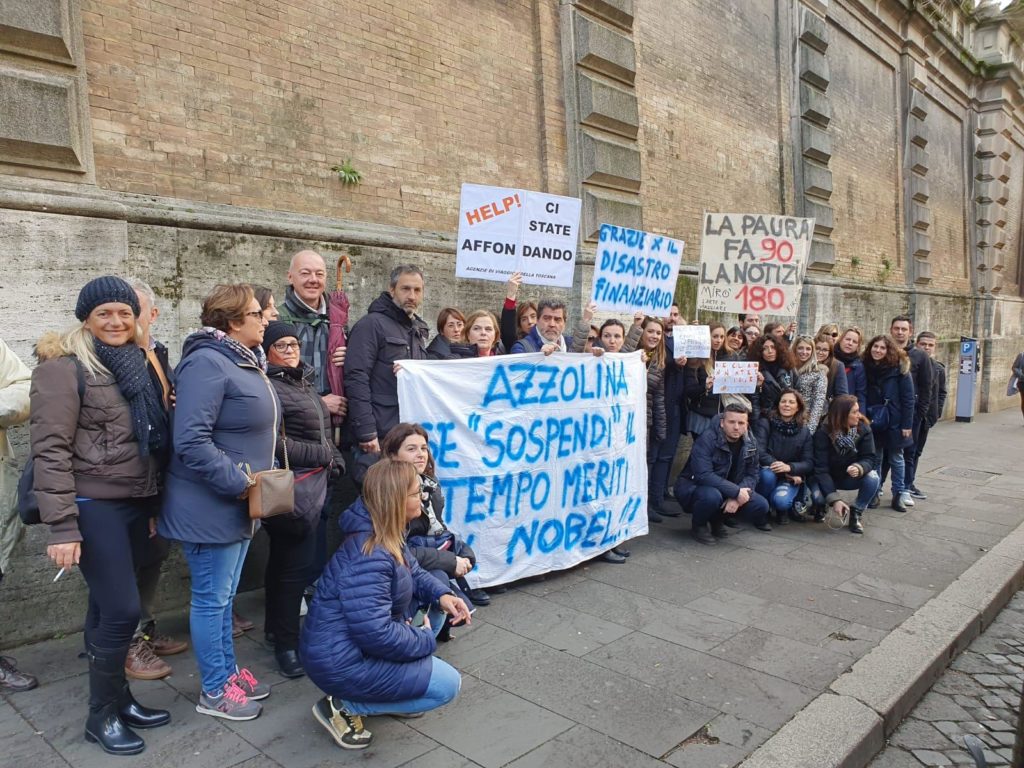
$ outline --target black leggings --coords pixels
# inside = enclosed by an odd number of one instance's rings
[[[300,602],[315,555],[317,539],[315,529],[303,520],[283,517],[266,519],[263,524],[269,538],[269,551],[265,574],[265,631],[274,635],[276,650],[294,650],[298,649]]]
[[[89,589],[88,606],[85,623],[85,644],[105,649],[116,649],[129,644],[139,621],[140,603],[135,577],[134,564],[140,556],[148,534],[148,518],[153,508],[152,499],[138,499],[78,501],[79,529],[82,536],[80,567]]]

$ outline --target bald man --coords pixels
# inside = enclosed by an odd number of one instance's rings
[[[346,348],[337,349],[332,359],[328,359],[328,345],[329,321],[325,289],[327,276],[325,262],[319,254],[311,250],[302,250],[293,255],[287,275],[289,285],[286,290],[284,303],[280,307],[280,319],[294,324],[298,330],[298,336],[301,343],[300,354],[302,362],[311,367],[315,373],[314,386],[332,415],[344,416],[346,412],[346,399],[331,393],[327,371],[329,365],[340,366],[344,363]]]

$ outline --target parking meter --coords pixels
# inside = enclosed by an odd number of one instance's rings
[[[978,343],[977,339],[966,337],[961,337],[959,346],[955,420],[959,422],[971,422],[974,414],[975,392],[979,370],[978,359]]]

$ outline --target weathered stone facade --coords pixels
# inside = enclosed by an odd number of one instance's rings
[[[155,286],[162,314],[156,333],[174,349],[197,320],[200,297],[218,280],[251,280],[281,288],[290,252],[314,246],[331,262],[343,250],[351,254],[356,268],[348,283],[356,317],[384,285],[386,272],[397,260],[421,262],[428,274],[426,317],[447,305],[498,304],[501,286],[452,280],[459,185],[464,181],[537,189],[582,197],[585,242],[571,299],[576,307],[589,293],[596,228],[603,220],[665,233],[688,242],[678,296],[692,308],[702,211],[782,212],[816,218],[812,263],[799,320],[804,331],[828,321],[860,324],[869,334],[886,329],[891,316],[905,311],[944,340],[940,352],[949,363],[961,334],[984,340],[978,407],[1003,408],[1009,363],[1022,344],[1021,220],[1024,177],[1021,47],[1011,26],[985,7],[971,16],[950,0],[723,0],[710,7],[699,0],[310,1],[242,0],[6,0],[0,13],[0,333],[27,360],[40,332],[69,323],[77,290],[87,278],[105,271],[137,275]],[[39,568],[42,532],[35,530],[0,603],[0,626],[19,628],[0,637],[0,646],[76,624],[78,614],[62,615],[62,602],[34,600],[49,579]],[[362,185],[344,186],[329,167],[347,159],[364,174]],[[69,584],[59,592],[77,601],[80,593]]]

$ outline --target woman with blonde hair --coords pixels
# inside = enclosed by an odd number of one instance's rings
[[[498,320],[492,312],[484,309],[478,309],[466,316],[463,331],[462,341],[476,351],[476,356],[486,357],[499,354],[498,347],[500,342]]]
[[[345,538],[322,575],[302,633],[301,656],[308,676],[326,695],[313,706],[313,715],[342,749],[361,749],[371,745],[372,733],[363,727],[362,717],[382,714],[413,715],[445,705],[458,694],[462,679],[453,667],[432,655],[436,649],[435,629],[426,620],[422,626],[413,626],[410,610],[414,596],[423,603],[435,604],[457,624],[471,620],[466,604],[445,585],[423,570],[407,548],[404,537],[408,523],[422,515],[421,479],[414,464],[384,457],[367,471],[361,497],[343,513],[340,523]]]
[[[808,431],[813,435],[827,408],[828,368],[817,361],[814,340],[809,336],[798,336],[794,341],[792,347],[793,354],[796,360],[797,387],[806,405],[806,418]]]
[[[142,553],[159,488],[159,478],[169,445],[168,422],[160,381],[141,347],[140,303],[133,287],[118,276],[103,276],[90,281],[80,290],[74,314],[80,323],[63,335],[46,334],[36,347],[39,364],[33,373],[30,391],[30,436],[34,466],[33,485],[42,522],[50,528],[47,555],[63,570],[79,565],[89,589],[84,635],[89,665],[89,711],[84,737],[114,756],[142,753],[146,744],[131,728],[153,728],[170,722],[169,712],[141,707],[131,694],[125,675],[125,662],[141,611],[134,567]]]

